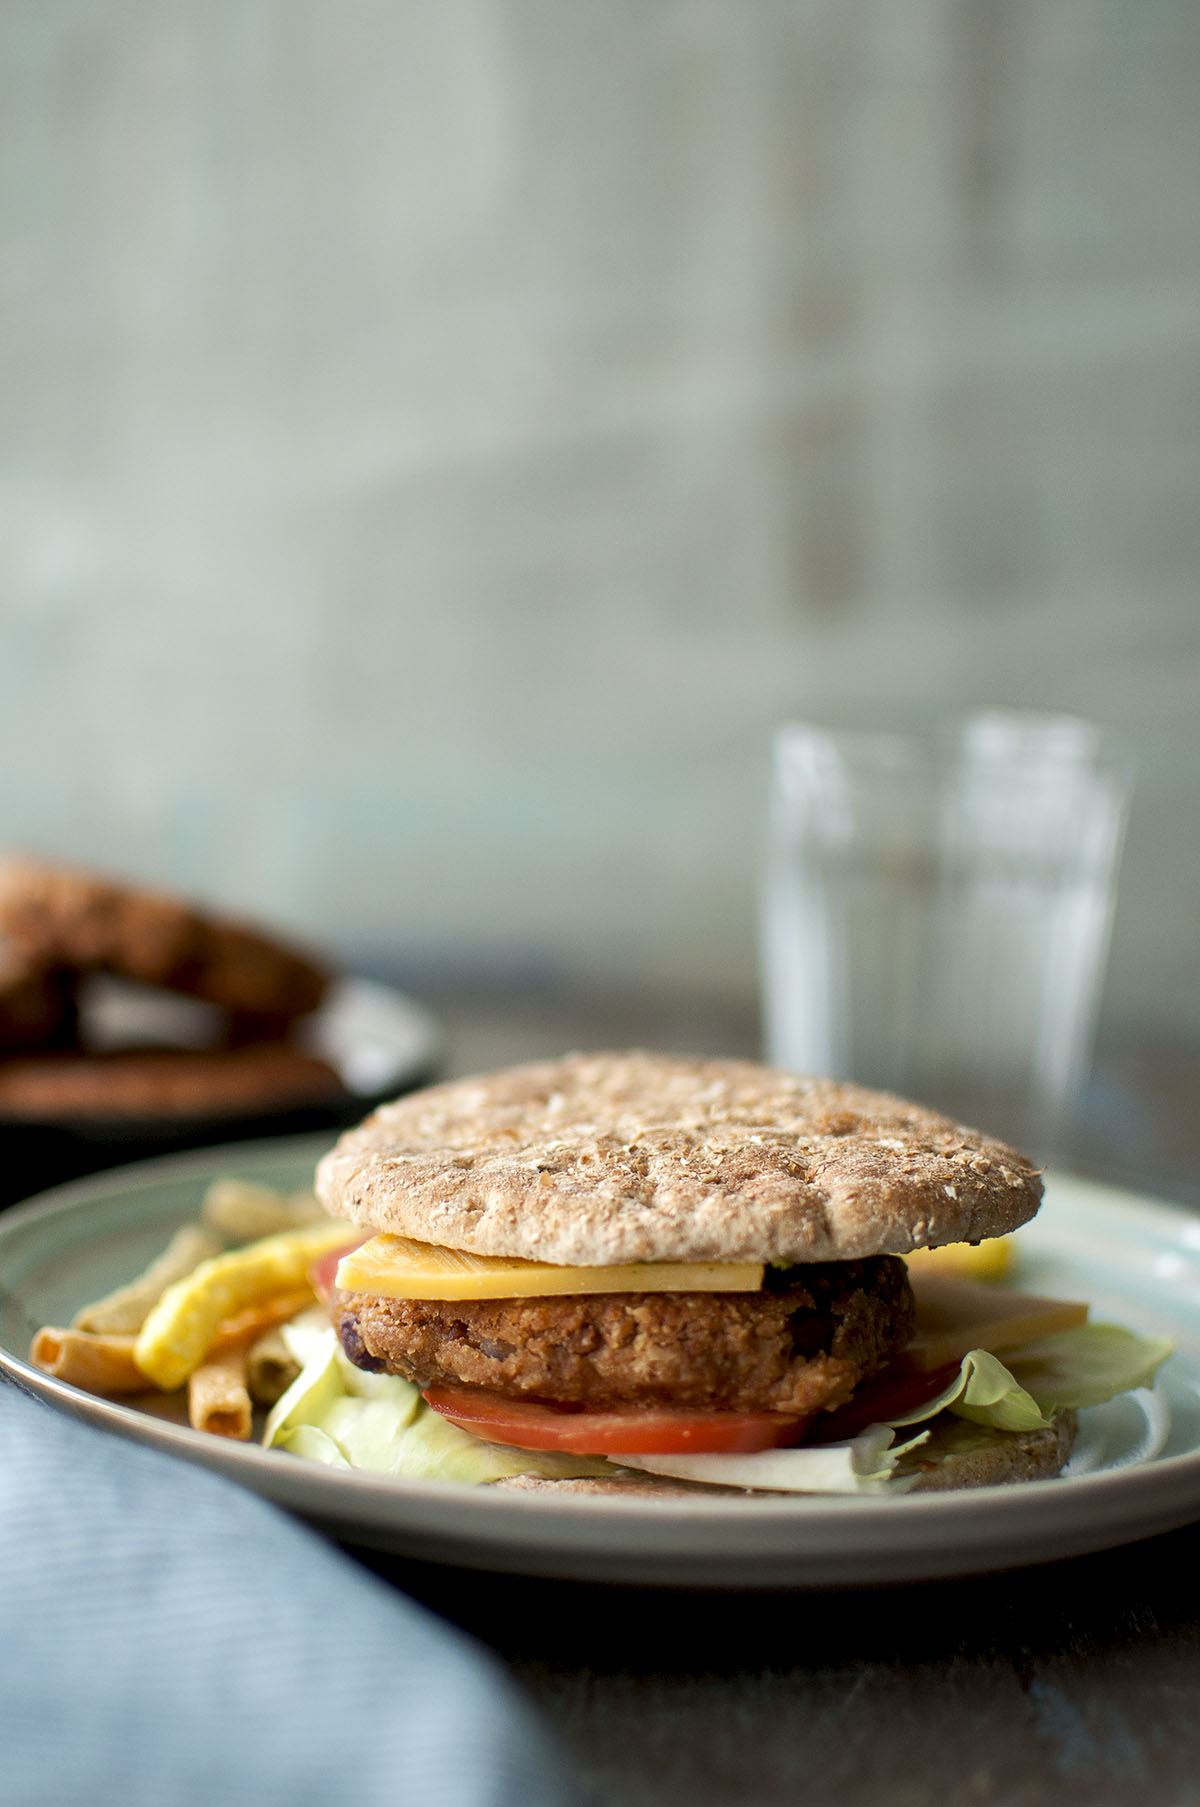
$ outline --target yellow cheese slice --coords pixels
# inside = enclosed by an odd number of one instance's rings
[[[988,1239],[978,1244],[956,1243],[914,1250],[904,1256],[911,1277],[919,1272],[946,1273],[981,1280],[999,1279],[1007,1275],[1013,1266],[1015,1238],[1011,1235]]]
[[[1088,1304],[1029,1295],[913,1266],[909,1274],[916,1302],[915,1334],[904,1355],[922,1369],[933,1369],[961,1359],[970,1349],[983,1349],[998,1356],[1047,1335],[1084,1324],[1088,1316]]]
[[[643,1292],[753,1292],[762,1288],[763,1264],[693,1263],[658,1263],[603,1267],[556,1266],[529,1260],[482,1256],[383,1232],[340,1260],[335,1283],[342,1290],[405,1299],[467,1300],[556,1295]]]

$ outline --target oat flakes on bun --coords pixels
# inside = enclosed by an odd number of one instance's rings
[[[382,1107],[341,1138],[316,1171],[320,1201],[367,1239],[341,1260],[329,1302],[343,1352],[357,1368],[413,1382],[437,1414],[495,1446],[603,1458],[612,1471],[559,1480],[536,1474],[500,1484],[591,1491],[704,1485],[808,1491],[786,1477],[879,1426],[916,1418],[918,1430],[883,1433],[888,1443],[912,1440],[907,1454],[880,1460],[889,1480],[925,1488],[1038,1478],[1061,1470],[1075,1434],[1072,1410],[1037,1411],[1003,1429],[962,1402],[976,1397],[964,1381],[954,1410],[936,1405],[968,1364],[1084,1322],[1088,1308],[915,1275],[917,1298],[904,1259],[915,1251],[1006,1236],[1034,1216],[1043,1194],[1040,1172],[1013,1148],[928,1109],[848,1083],[799,1077],[747,1061],[633,1053],[577,1054],[433,1086]]]

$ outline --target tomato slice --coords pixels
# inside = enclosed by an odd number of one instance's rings
[[[956,1361],[933,1370],[922,1370],[909,1366],[902,1358],[861,1386],[847,1404],[819,1418],[812,1440],[824,1443],[848,1440],[872,1424],[885,1423],[928,1404],[949,1385],[959,1371],[960,1363]]]
[[[598,1411],[532,1401],[516,1400],[475,1389],[434,1386],[425,1390],[427,1403],[456,1426],[492,1440],[525,1449],[546,1449],[593,1455],[753,1452],[794,1442],[807,1420],[775,1413],[630,1408]]]
[[[359,1236],[319,1256],[310,1266],[308,1277],[315,1293],[322,1303],[327,1303],[334,1284],[337,1268],[343,1257],[360,1247],[367,1237]]]

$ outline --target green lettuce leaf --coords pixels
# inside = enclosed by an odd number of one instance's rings
[[[333,1439],[314,1425],[301,1424],[279,1433],[274,1446],[286,1450],[291,1453],[336,1468],[349,1470],[351,1466]]]
[[[1048,1415],[1062,1409],[1083,1408],[1103,1403],[1119,1393],[1149,1386],[1174,1346],[1167,1338],[1143,1337],[1115,1324],[1091,1323],[1053,1334],[1010,1353],[1006,1358],[1014,1378]]]
[[[978,1424],[1005,1431],[1025,1431],[1045,1427],[1049,1422],[1035,1398],[1016,1381],[1011,1373],[995,1356],[984,1350],[973,1350],[964,1356],[957,1376],[943,1392],[923,1406],[888,1423],[898,1427],[925,1422],[946,1410]]]
[[[399,1377],[362,1371],[347,1360],[332,1329],[328,1329],[315,1345],[302,1371],[269,1413],[262,1443],[323,1463],[418,1479],[450,1480],[479,1485],[530,1473],[547,1479],[612,1474],[612,1466],[601,1458],[555,1452],[525,1451],[488,1442],[454,1426],[426,1405],[417,1387]]]
[[[1123,1392],[1150,1385],[1174,1345],[1167,1339],[1143,1337],[1115,1325],[1089,1323],[1046,1336],[1007,1354],[1004,1363],[984,1350],[971,1350],[963,1359],[958,1375],[938,1397],[912,1413],[888,1421],[896,1427],[925,1422],[943,1411],[995,1429],[1022,1431],[1045,1427],[1057,1411],[1099,1405]]]

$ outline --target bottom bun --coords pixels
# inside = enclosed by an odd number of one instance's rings
[[[504,1479],[491,1484],[498,1489],[562,1494],[664,1498],[682,1495],[748,1496],[745,1489],[691,1482],[627,1469],[615,1469],[611,1475],[562,1479],[555,1479],[529,1474]],[[775,1499],[785,1497],[776,1493]]]
[[[1077,1419],[1074,1411],[1062,1411],[1045,1428],[1022,1432],[1002,1432],[945,1413],[934,1421],[929,1439],[898,1462],[896,1473],[918,1475],[914,1492],[970,1488],[1051,1478],[1059,1474],[1069,1458],[1075,1442]]]
[[[1059,1474],[1070,1456],[1076,1436],[1076,1413],[1064,1410],[1045,1428],[1023,1432],[1004,1432],[976,1425],[947,1413],[932,1422],[928,1439],[897,1463],[896,1475],[917,1477],[911,1492],[974,1488],[1047,1479]],[[502,1489],[570,1494],[668,1498],[682,1494],[731,1495],[746,1497],[750,1490],[668,1478],[639,1471],[618,1470],[611,1476],[556,1480],[527,1474],[493,1483]],[[779,1501],[792,1496],[779,1492],[754,1491],[753,1497]]]

